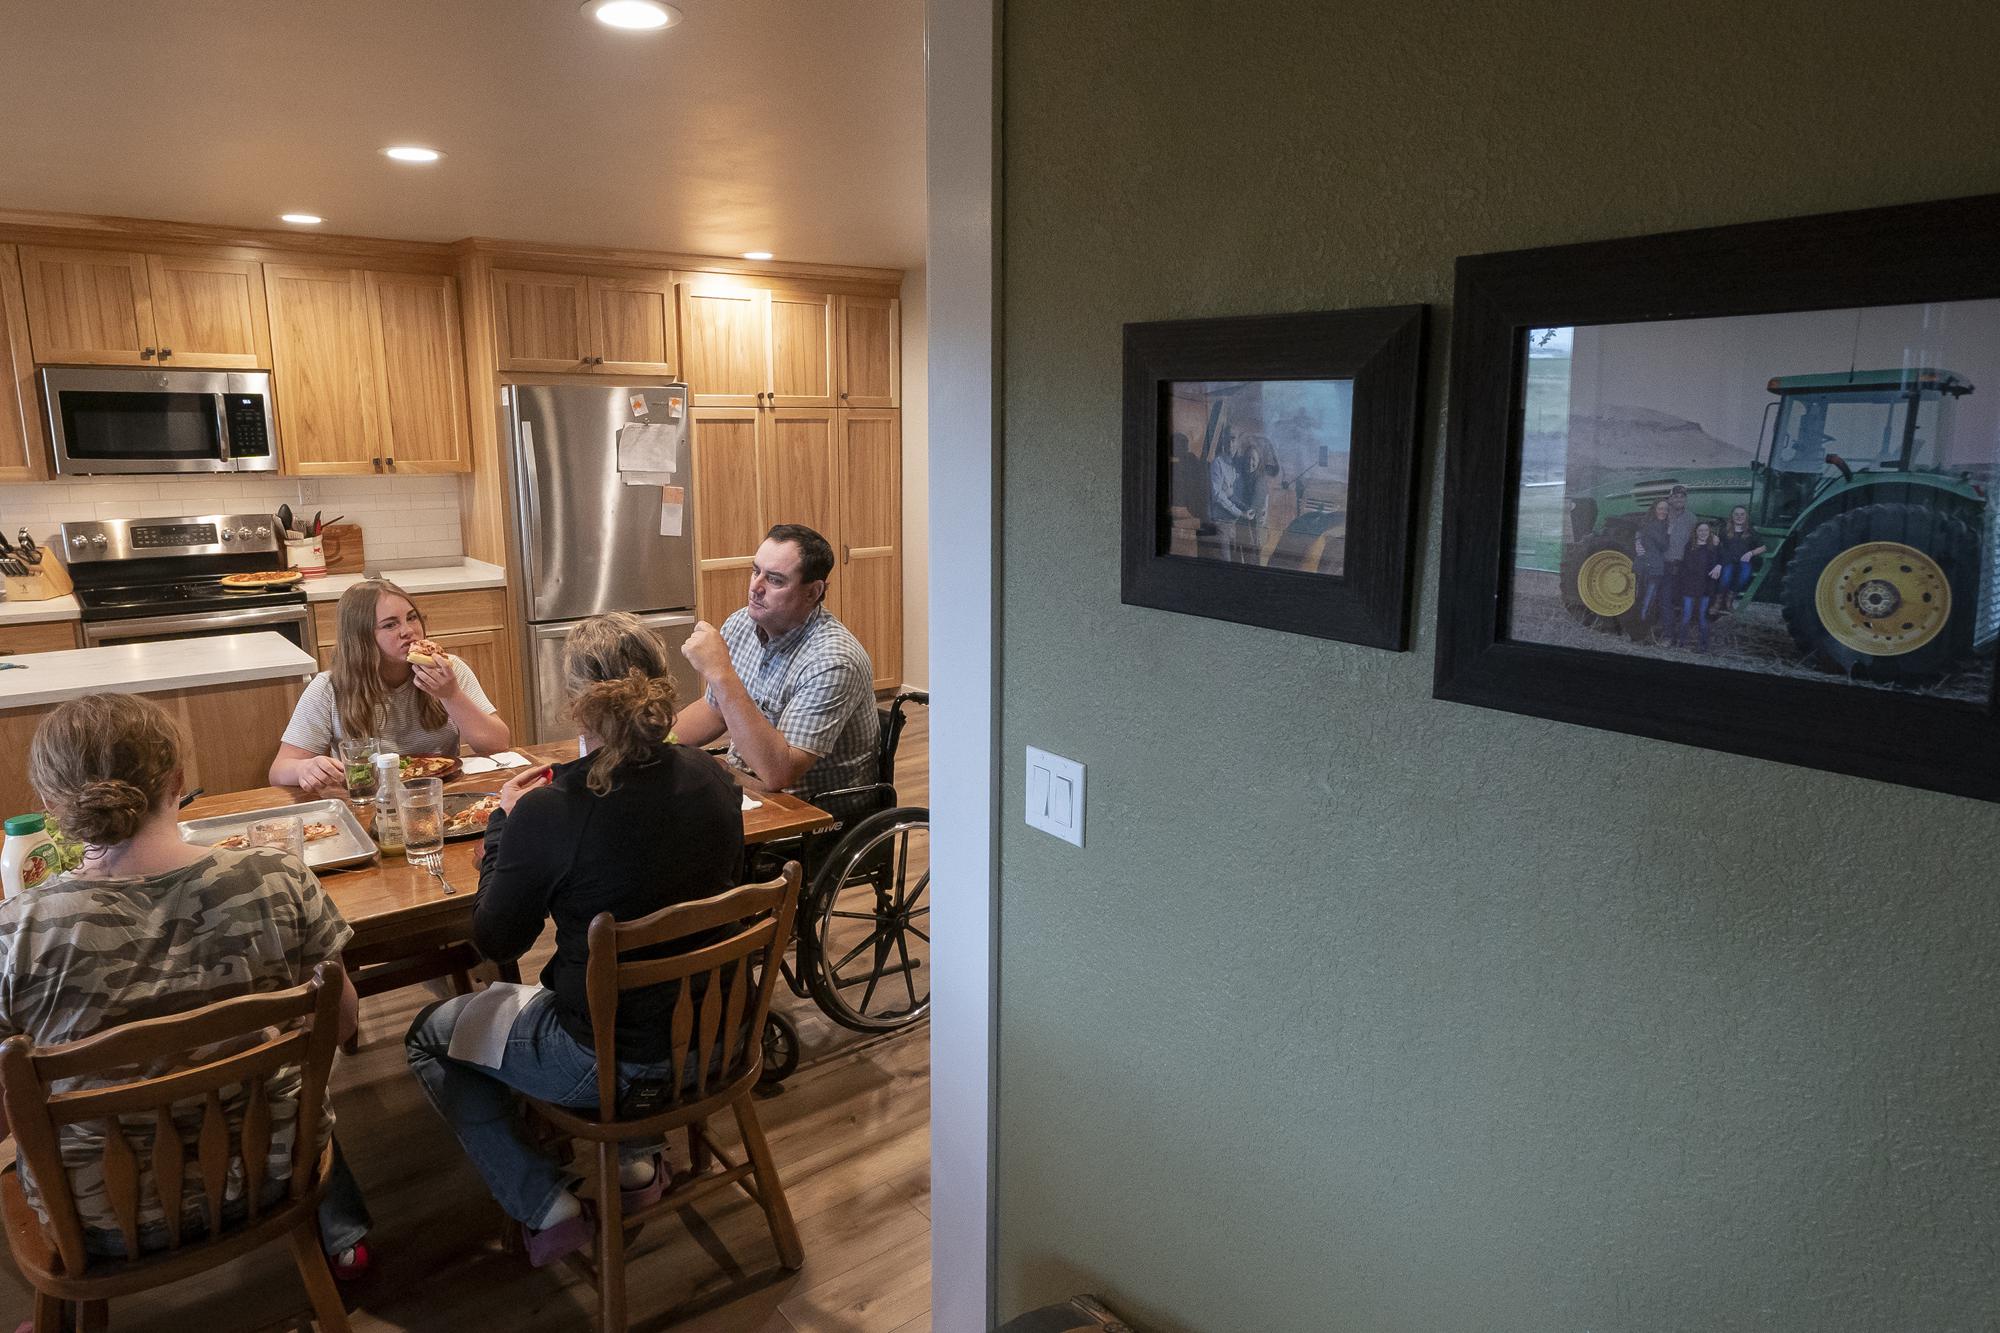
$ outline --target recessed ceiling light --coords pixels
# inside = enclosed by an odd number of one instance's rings
[[[286,213],[281,216],[281,221],[292,224],[305,226],[318,225],[324,222],[324,218],[308,213]]]
[[[754,261],[767,261],[773,259],[773,253],[765,251],[743,252],[742,258]]]
[[[432,163],[438,161],[443,155],[440,151],[426,147],[410,145],[396,145],[381,150],[385,156],[397,161],[409,163]]]
[[[585,0],[581,9],[607,26],[628,30],[656,30],[668,27],[680,21],[683,17],[679,10],[658,0]]]

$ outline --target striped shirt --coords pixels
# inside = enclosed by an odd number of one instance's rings
[[[412,678],[389,692],[375,720],[375,733],[383,749],[404,755],[459,755],[461,735],[449,719],[438,729],[424,727],[419,712],[424,696]],[[303,691],[281,741],[317,755],[332,754],[337,740],[345,738],[335,689],[329,671],[316,675]],[[454,654],[448,660],[463,696],[482,714],[496,711],[470,667]]]
[[[757,707],[791,746],[820,757],[790,790],[810,802],[823,793],[870,784],[877,780],[879,718],[874,704],[872,662],[854,635],[822,606],[791,631],[767,643],[744,607],[730,616],[720,629],[733,667]],[[730,760],[747,768],[731,741]],[[712,708],[718,704],[712,689],[706,696]]]

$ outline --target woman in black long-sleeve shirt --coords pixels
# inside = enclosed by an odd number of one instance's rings
[[[497,1067],[449,1053],[453,1034],[474,995],[447,1000],[418,1014],[406,1041],[411,1067],[504,1208],[527,1229],[530,1259],[543,1264],[586,1243],[591,1232],[564,1172],[525,1137],[513,1101],[516,1092],[569,1106],[597,1104],[593,1035],[585,994],[588,924],[601,911],[629,921],[676,903],[714,896],[733,885],[743,852],[740,793],[722,767],[700,751],[669,743],[674,701],[664,647],[636,617],[619,612],[579,623],[565,644],[564,671],[588,756],[518,776],[507,784],[486,833],[472,937],[484,957],[509,962],[526,952],[553,918],[557,945],[536,992],[512,1020]],[[673,984],[629,991],[620,997],[616,1036],[621,1096],[636,1081],[670,1077],[665,1030],[675,995]],[[638,1205],[656,1196],[666,1176],[657,1145],[631,1145],[620,1178]]]

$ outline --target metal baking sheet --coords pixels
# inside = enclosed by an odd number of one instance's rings
[[[250,825],[273,817],[295,815],[307,822],[333,823],[341,830],[333,837],[305,844],[305,862],[312,870],[332,870],[369,862],[375,858],[379,850],[355,816],[347,802],[336,797],[180,822],[179,828],[184,841],[207,847],[235,833],[247,833]]]

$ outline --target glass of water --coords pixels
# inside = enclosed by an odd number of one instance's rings
[[[252,847],[270,847],[288,852],[298,859],[304,861],[305,844],[303,820],[297,816],[277,816],[253,823],[248,830],[248,845]]]
[[[411,860],[433,860],[442,853],[444,821],[442,781],[435,778],[406,780],[402,785],[398,803],[406,857]]]
[[[358,804],[374,800],[376,781],[372,760],[379,748],[379,740],[373,736],[339,740],[338,753],[345,772],[345,780],[350,800]]]

